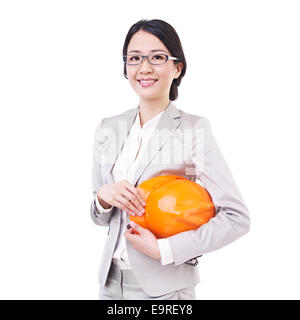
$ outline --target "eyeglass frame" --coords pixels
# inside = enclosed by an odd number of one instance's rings
[[[156,54],[144,55],[136,54],[133,54],[129,55],[123,55],[123,60],[126,65],[130,65],[135,66],[133,65],[138,65],[142,64],[145,58],[146,58],[148,62],[152,65],[161,65],[165,64],[168,60],[176,60],[180,61],[180,59],[176,57],[170,56],[166,54],[160,54],[159,55],[164,55],[166,57],[166,61],[164,63],[158,64],[154,64],[150,62],[149,57],[150,56],[157,55],[159,54]],[[138,56],[142,57],[142,59],[140,63],[134,64],[130,64],[126,62],[128,56]]]

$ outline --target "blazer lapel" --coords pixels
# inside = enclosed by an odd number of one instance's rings
[[[170,104],[162,115],[155,129],[153,136],[150,138],[148,147],[147,147],[145,152],[142,156],[136,171],[133,182],[132,184],[136,186],[139,180],[143,173],[150,164],[157,154],[162,148],[166,142],[170,139],[170,135],[174,133],[180,125],[181,121],[181,116],[180,112],[171,101]],[[162,138],[161,134],[164,130],[167,134]]]
[[[170,138],[170,133],[174,133],[180,125],[181,121],[181,116],[180,112],[176,107],[172,101],[162,115],[155,129],[155,133],[159,133],[161,131],[165,130],[169,133],[164,137],[159,136],[160,139],[157,139],[157,136],[153,135],[149,141],[149,146],[147,147],[145,152],[142,156],[139,164],[132,184],[136,186],[141,176],[146,169],[150,164],[154,158],[164,145]],[[109,166],[109,180],[111,183],[113,182],[112,171],[118,157],[123,148],[125,142],[131,128],[138,114],[138,106],[121,115],[119,120],[115,122],[112,129],[115,133],[117,144],[116,149],[116,153],[112,156],[112,160]]]
[[[121,115],[119,120],[114,123],[112,128],[111,128],[115,135],[116,141],[115,139],[116,146],[115,151],[116,151],[112,156],[111,161],[109,167],[109,173],[111,174],[114,166],[118,157],[118,156],[122,150],[127,137],[136,117],[138,113],[138,107],[135,108],[130,110]],[[114,179],[111,176],[112,180]]]

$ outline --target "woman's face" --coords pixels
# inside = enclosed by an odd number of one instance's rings
[[[169,93],[172,82],[174,78],[178,78],[182,69],[182,63],[174,64],[173,60],[169,60],[165,63],[161,65],[153,65],[149,63],[147,59],[144,59],[142,63],[138,65],[126,65],[127,75],[129,81],[132,87],[139,97],[141,101],[151,100],[164,101],[169,101]],[[171,56],[170,52],[163,43],[155,36],[151,33],[140,30],[133,35],[128,45],[127,52],[128,55],[133,54],[147,55],[155,53],[162,53]],[[143,80],[148,80],[147,83],[141,81]]]

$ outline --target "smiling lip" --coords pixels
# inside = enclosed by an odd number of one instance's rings
[[[156,79],[138,79],[137,81],[139,82],[142,87],[149,87],[155,85],[153,84],[159,80]]]

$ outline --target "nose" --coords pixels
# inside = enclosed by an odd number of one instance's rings
[[[138,71],[143,72],[147,72],[152,71],[152,65],[151,65],[146,57],[144,57],[142,63],[138,66],[140,66],[140,70]]]

